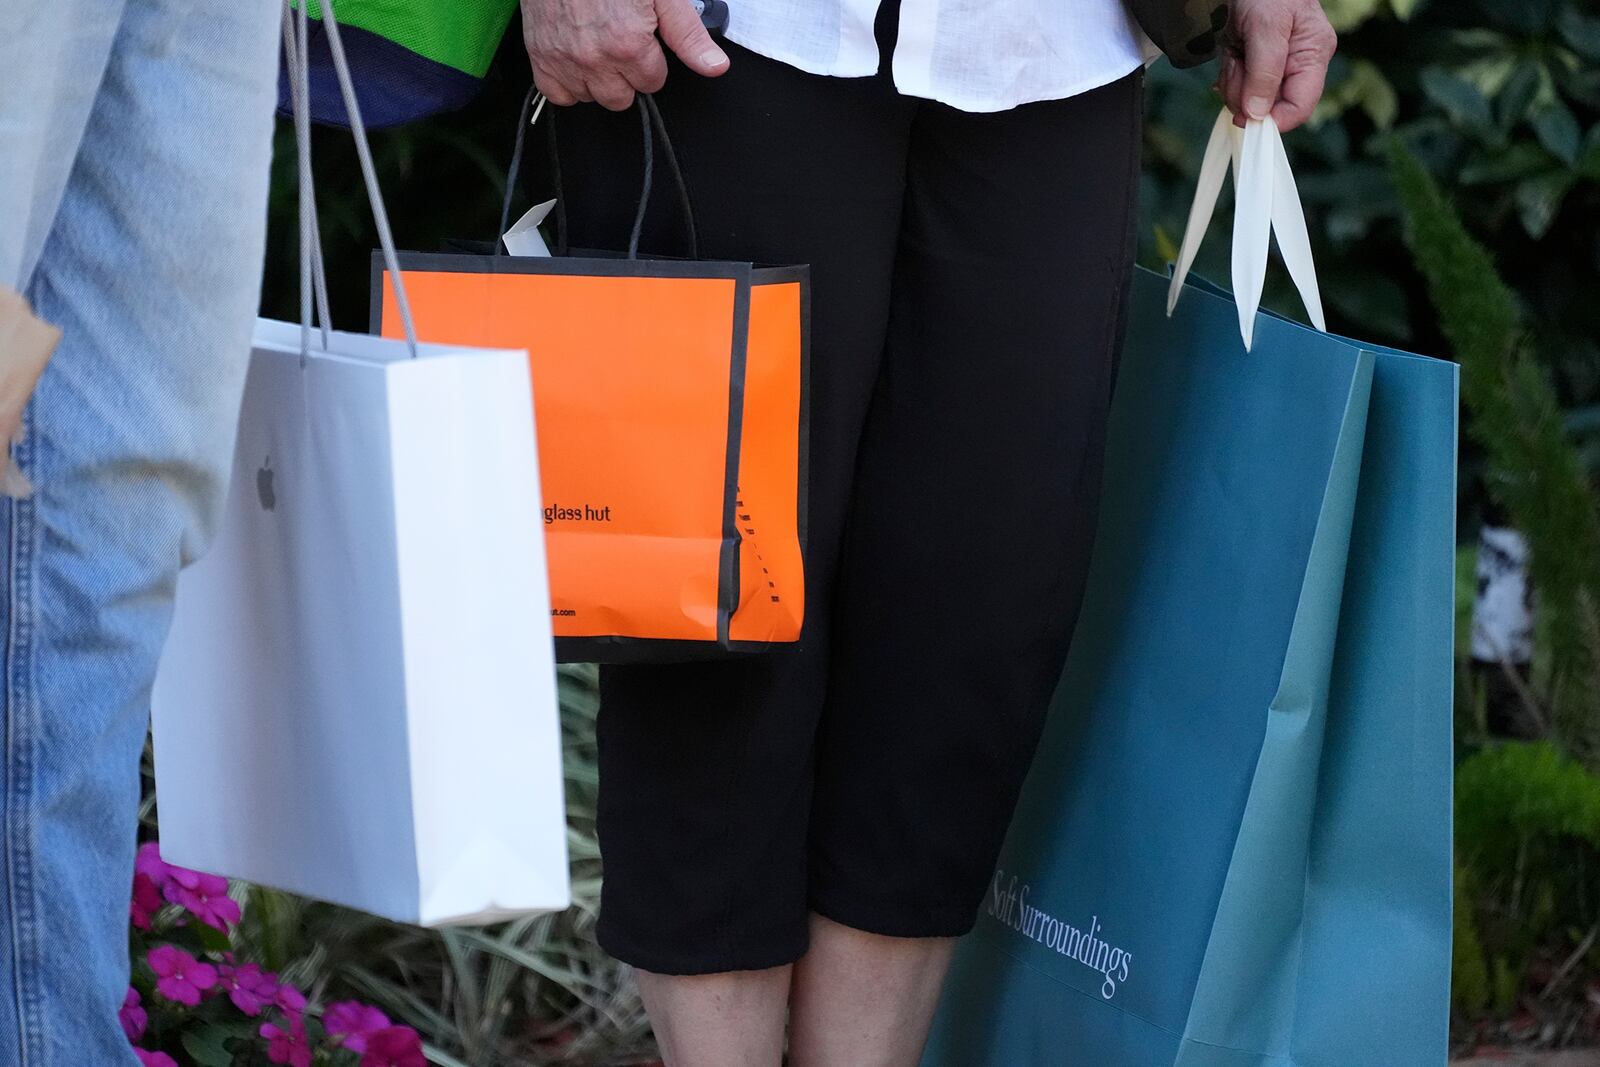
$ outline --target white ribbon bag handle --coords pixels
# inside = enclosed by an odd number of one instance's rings
[[[1327,332],[1305,219],[1279,130],[1273,119],[1249,120],[1243,130],[1234,125],[1232,113],[1223,108],[1214,124],[1205,152],[1178,259],[1169,286],[1167,313],[1171,315],[1210,221],[1223,181],[1231,163],[1236,189],[1231,271],[1244,348],[1250,349],[1266,271],[1270,233],[1276,235],[1279,250],[1315,328]]]

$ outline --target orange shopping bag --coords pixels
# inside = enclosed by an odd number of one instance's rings
[[[799,640],[804,612],[803,546],[805,533],[806,389],[809,281],[806,266],[768,268],[740,262],[400,253],[400,267],[418,331],[441,343],[527,349],[530,358],[555,638],[560,660],[612,662],[665,661],[767,649]],[[396,337],[401,325],[383,261],[374,258],[373,331]]]

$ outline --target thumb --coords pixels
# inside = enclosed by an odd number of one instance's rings
[[[711,38],[690,0],[657,0],[656,9],[659,32],[663,42],[695,73],[709,77],[720,75],[728,68],[729,59]]]
[[[1243,90],[1244,111],[1251,119],[1264,119],[1270,114],[1279,97],[1286,66],[1290,28],[1288,19],[1263,19],[1245,32],[1245,66]]]

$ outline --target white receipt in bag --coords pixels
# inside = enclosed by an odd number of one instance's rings
[[[227,505],[211,551],[180,577],[173,625],[152,698],[163,854],[174,863],[300,893],[420,925],[489,921],[568,906],[569,895],[559,727],[531,396],[525,353],[420,345],[415,359],[405,343],[337,332],[302,359],[300,326],[264,320],[257,324]]]
[[[550,257],[550,252],[538,228],[555,205],[556,200],[548,200],[532,207],[501,236],[508,254],[513,256]]]

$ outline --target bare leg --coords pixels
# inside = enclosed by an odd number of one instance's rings
[[[640,971],[635,975],[667,1067],[780,1067],[782,1062],[785,1020],[792,967],[786,966],[764,970],[690,976],[669,976]]]
[[[811,918],[810,949],[794,968],[790,1032],[790,1067],[914,1067],[920,1059],[955,943],[954,939],[889,937],[855,930],[814,914]]]

